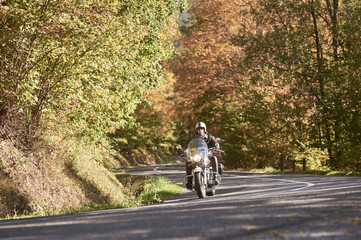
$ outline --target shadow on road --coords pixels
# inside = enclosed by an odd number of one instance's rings
[[[183,194],[164,203],[134,208],[110,210],[69,216],[29,219],[6,221],[0,222],[0,233],[1,239],[140,239],[257,239],[291,239],[295,240],[308,239],[320,240],[337,239],[361,239],[361,178],[348,178],[309,176],[267,176],[263,179],[252,178],[253,175],[247,175],[237,174],[241,176],[250,176],[244,178],[227,175],[218,189],[215,196],[199,199],[195,192],[185,190]],[[184,174],[182,167],[167,166],[154,170],[154,167],[144,169],[149,173],[160,172],[175,181],[183,178]],[[291,191],[299,187],[301,181],[308,181],[316,184],[311,188],[298,191]],[[290,181],[277,181],[277,179],[287,179]]]

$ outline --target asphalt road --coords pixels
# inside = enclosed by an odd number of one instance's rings
[[[199,199],[195,192],[184,190],[183,194],[164,203],[134,208],[100,211],[81,214],[14,220],[0,221],[0,239],[145,239],[320,239],[361,239],[361,178],[357,177],[314,176],[304,175],[271,175],[253,174],[245,172],[226,172],[222,178],[222,184],[216,191],[216,196]],[[132,174],[151,175],[163,175],[175,182],[181,184],[184,173],[184,167],[177,165],[160,165],[129,170]]]

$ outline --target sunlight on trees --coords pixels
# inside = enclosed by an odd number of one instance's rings
[[[359,44],[360,38],[359,20],[360,12],[359,1],[316,1],[312,0],[300,1],[229,1],[219,0],[198,2],[190,9],[191,17],[184,31],[185,35],[181,45],[184,49],[174,69],[179,80],[177,86],[181,99],[188,106],[179,108],[183,113],[189,126],[198,119],[207,122],[213,132],[224,139],[224,146],[227,152],[226,162],[231,166],[248,168],[253,167],[278,166],[281,158],[303,156],[306,150],[310,160],[318,156],[325,158],[318,153],[326,150],[328,157],[327,166],[336,169],[361,169],[360,160],[361,154],[359,150],[360,138],[359,92],[360,78]]]
[[[0,45],[2,57],[0,61],[1,67],[0,103],[1,115],[0,119],[1,125],[6,126],[8,132],[18,130],[17,137],[22,134],[21,141],[26,142],[37,136],[39,129],[48,126],[52,128],[61,127],[64,135],[89,137],[93,141],[98,141],[105,137],[105,133],[114,129],[132,126],[135,120],[132,115],[146,93],[161,84],[163,77],[162,62],[174,54],[174,40],[177,35],[177,15],[182,7],[182,1],[138,1],[134,0],[122,1],[64,1],[38,0],[36,1],[1,1],[1,36]]]

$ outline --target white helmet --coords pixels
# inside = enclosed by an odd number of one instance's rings
[[[198,122],[196,125],[195,129],[197,130],[197,128],[204,128],[206,134],[207,131],[206,126],[207,125],[203,122]]]

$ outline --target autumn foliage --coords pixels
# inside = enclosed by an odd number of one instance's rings
[[[359,0],[347,1],[312,0],[298,1],[227,1],[223,0],[207,1],[198,1],[192,5],[189,18],[185,22],[183,28],[184,35],[181,44],[181,54],[173,68],[178,80],[176,87],[181,104],[179,108],[190,129],[195,121],[204,121],[208,124],[211,134],[219,136],[224,139],[223,145],[227,152],[226,162],[229,166],[246,168],[271,166],[278,167],[282,159],[299,160],[305,158],[310,168],[323,168],[361,170],[360,139],[360,61],[355,60],[360,57],[360,19],[356,17],[360,14]]]

